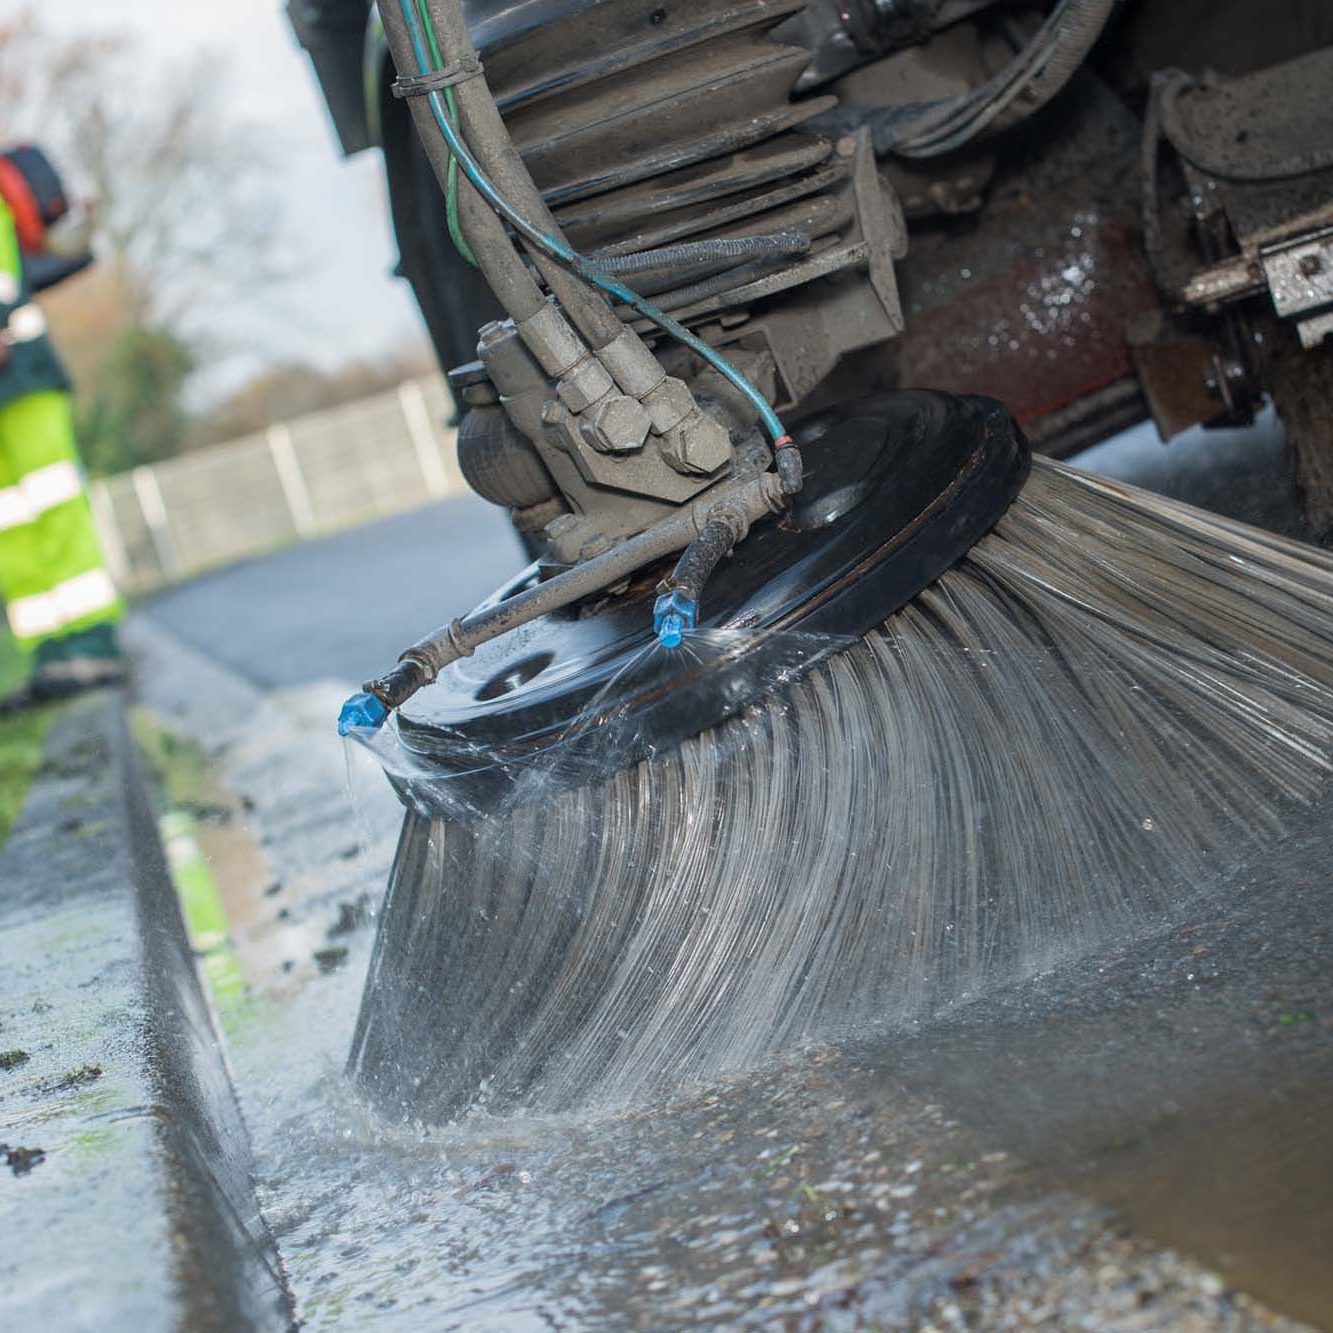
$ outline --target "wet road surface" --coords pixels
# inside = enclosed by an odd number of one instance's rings
[[[1263,1307],[1333,1327],[1330,1114],[1333,1110],[1333,895],[1320,825],[1294,835],[1236,896],[1199,896],[1145,935],[955,1006],[910,1027],[795,1053],[784,1064],[637,1107],[572,1117],[470,1122],[435,1132],[380,1120],[357,1100],[341,1075],[398,818],[392,796],[328,734],[339,692],[422,631],[420,570],[441,571],[431,624],[464,610],[519,560],[497,513],[445,506],[199,580],[150,602],[131,637],[141,658],[143,702],[169,724],[203,743],[236,801],[236,817],[214,854],[252,996],[222,1015],[260,1170],[259,1188],[304,1316],[312,1328],[473,1329],[677,1327],[1257,1329],[1294,1327]],[[455,568],[458,532],[470,532],[466,563]],[[408,548],[413,577],[393,585]],[[452,541],[436,524],[458,518]]]
[[[526,561],[503,512],[476,497],[458,497],[200,577],[156,595],[146,604],[147,615],[184,641],[265,688],[276,688],[332,678],[355,683],[384,671],[410,643],[454,617],[468,611]]]

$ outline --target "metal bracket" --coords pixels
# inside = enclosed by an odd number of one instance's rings
[[[852,183],[856,220],[865,246],[869,279],[895,336],[903,331],[904,321],[894,262],[907,253],[907,227],[901,204],[893,190],[887,187],[878,169],[868,128],[862,127],[857,134],[853,160]]]

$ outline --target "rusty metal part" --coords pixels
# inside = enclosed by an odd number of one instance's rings
[[[1148,406],[1161,438],[1165,441],[1196,425],[1218,426],[1250,421],[1261,394],[1248,365],[1238,357],[1228,356],[1215,339],[1196,334],[1158,328],[1152,337],[1131,338],[1132,359]]]
[[[1272,389],[1275,406],[1286,429],[1288,447],[1296,466],[1297,477],[1311,530],[1326,544],[1333,540],[1333,431],[1329,430],[1333,415],[1333,343],[1310,350],[1301,348],[1290,332],[1279,327],[1275,332],[1272,371]]]
[[[1197,272],[1186,282],[1181,294],[1186,305],[1214,309],[1221,305],[1262,293],[1266,288],[1264,271],[1258,261],[1239,255],[1219,262]]]
[[[932,270],[925,271],[923,247],[918,244],[902,271],[907,318],[899,362],[901,382],[960,392],[979,392],[1001,397],[1022,425],[1029,423],[1134,374],[1124,329],[1129,319],[1158,309],[1157,292],[1128,222],[1077,206],[1073,199],[1034,201],[993,218],[988,247],[960,248],[942,243]]]
[[[1141,245],[1134,181],[1141,139],[1141,124],[1095,76],[1085,72],[1068,91],[1061,112],[1001,160],[979,225],[945,221],[913,227],[911,250],[897,268],[907,326],[896,348],[896,383],[999,396],[1034,438],[1037,449],[1065,453],[1143,418],[1147,414],[1126,337],[1127,325],[1158,314],[1162,303]]]

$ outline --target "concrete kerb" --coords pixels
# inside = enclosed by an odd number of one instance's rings
[[[292,1328],[293,1306],[274,1240],[262,1217],[251,1179],[249,1140],[194,965],[145,783],[118,695],[101,695],[70,705],[49,734],[42,767],[0,859],[0,1144],[0,1310],[0,1327],[115,1330]]]

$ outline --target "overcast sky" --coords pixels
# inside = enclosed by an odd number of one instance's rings
[[[409,288],[389,272],[396,257],[391,238],[380,156],[373,152],[343,161],[307,59],[290,32],[281,0],[45,0],[35,7],[18,0],[0,0],[0,13],[35,12],[45,26],[67,31],[78,28],[133,34],[152,58],[175,62],[204,50],[225,56],[244,118],[272,127],[271,150],[283,167],[274,187],[283,201],[283,227],[304,264],[300,281],[259,305],[244,322],[261,359],[298,358],[330,368],[348,360],[391,352],[423,336]]]

